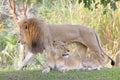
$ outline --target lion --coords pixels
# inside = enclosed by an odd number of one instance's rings
[[[85,71],[94,70],[99,70],[103,67],[102,66],[101,64],[100,66],[96,60],[93,61],[92,59],[86,59],[86,61],[82,61],[80,58],[72,57],[68,57],[68,55],[63,56],[59,57],[56,61],[56,68],[61,72],[65,72],[71,70],[80,70],[80,69]]]
[[[58,70],[58,71],[62,72],[66,72],[70,70],[75,70],[84,69],[84,65],[83,67],[81,59],[73,57],[69,57],[68,55],[66,55],[59,57],[56,61],[56,67]]]
[[[27,45],[29,50],[27,55],[23,61],[19,69],[23,69],[23,67],[29,63],[32,58],[36,53],[42,53],[44,49],[45,50],[47,54],[47,58],[49,57],[52,50],[54,50],[52,43],[54,40],[63,42],[67,44],[74,43],[76,43],[79,49],[79,54],[85,53],[85,55],[88,48],[94,51],[98,56],[101,60],[101,63],[105,62],[104,61],[102,54],[103,56],[103,54],[107,56],[111,61],[111,64],[114,65],[114,62],[112,58],[105,53],[101,46],[100,40],[98,35],[93,29],[80,25],[76,25],[62,24],[58,25],[50,24],[47,23],[42,20],[40,20],[36,18],[26,18],[19,22],[20,34],[19,41]],[[82,46],[83,47],[84,50],[81,50]],[[84,58],[84,54],[82,57]]]
[[[81,69],[86,71],[89,70],[100,70],[101,68],[101,67],[96,60],[92,60],[87,58],[86,61],[82,62],[80,58],[74,57],[73,56],[71,57],[68,56],[72,53],[70,51],[63,42],[58,41],[54,41],[53,44],[53,45],[55,52],[52,52],[50,56],[51,56],[47,62],[45,66],[45,69],[41,72],[43,73],[47,73],[52,69],[56,69],[61,72],[65,72],[71,70],[76,70],[74,69],[78,70]]]
[[[97,53],[92,52],[94,51],[88,50],[88,53],[86,57],[82,62],[83,62],[84,67],[87,67],[85,68],[89,70],[90,69],[96,70],[99,70],[104,67],[106,67],[102,65],[97,55],[95,54]],[[105,60],[106,60],[106,59],[105,58]]]
[[[59,71],[60,67],[55,65],[58,65],[56,64],[63,65],[62,62],[62,61],[59,63],[56,62],[59,61],[60,57],[62,59],[63,56],[68,55],[70,54],[70,50],[67,48],[65,44],[59,41],[53,41],[54,52],[52,49],[52,51],[49,56],[49,57],[44,66],[45,69],[41,72],[43,73],[47,73],[52,69],[58,69]]]
[[[120,52],[118,52],[115,58],[116,63],[115,66],[116,68],[120,68]]]
[[[82,64],[84,68],[82,69],[86,71],[89,70],[99,70],[105,66],[102,66],[102,64],[99,64],[101,63],[97,60],[93,58],[89,57],[85,59],[84,60],[82,63]]]
[[[69,58],[70,53],[71,54],[69,49],[67,48],[63,42],[58,41],[54,41],[53,44],[54,50],[51,54],[49,58],[49,61],[48,59],[45,65],[45,69],[41,72],[43,73],[47,73],[52,69],[56,69],[61,72],[65,72],[71,70],[78,69],[82,69],[82,65],[80,59],[73,58]]]

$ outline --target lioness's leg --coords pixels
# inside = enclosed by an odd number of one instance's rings
[[[44,69],[43,68],[42,73],[48,73],[50,70],[55,68],[55,62],[52,58],[52,61],[51,59],[47,59],[46,64],[45,62]]]
[[[49,65],[49,60],[46,60],[45,64],[44,65],[44,70],[43,68],[42,73],[46,73],[50,72],[50,68],[51,68]]]
[[[29,52],[19,67],[19,70],[23,69],[23,67],[27,65],[34,56],[36,54]]]

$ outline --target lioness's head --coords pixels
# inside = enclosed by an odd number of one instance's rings
[[[58,56],[68,57],[70,53],[70,51],[65,44],[66,43],[64,43],[60,41],[54,41],[53,44],[55,51]]]

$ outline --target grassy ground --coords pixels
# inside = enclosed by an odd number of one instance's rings
[[[77,71],[78,70],[72,71],[71,71],[64,73],[59,72],[55,70],[54,70],[47,74],[42,74],[40,70],[26,71],[1,71],[0,74],[0,80],[120,80],[120,74],[119,76],[120,72],[120,69],[103,69],[99,71],[90,71],[86,72],[81,70]]]

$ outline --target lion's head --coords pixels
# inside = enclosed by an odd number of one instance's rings
[[[22,44],[23,43],[27,44],[28,48],[33,52],[35,53],[40,52],[42,52],[44,48],[43,41],[43,35],[44,37],[43,33],[44,35],[42,28],[42,26],[43,28],[45,24],[44,21],[36,19],[37,18],[29,18],[31,19],[26,19],[22,20],[19,24],[20,31],[19,40]]]

